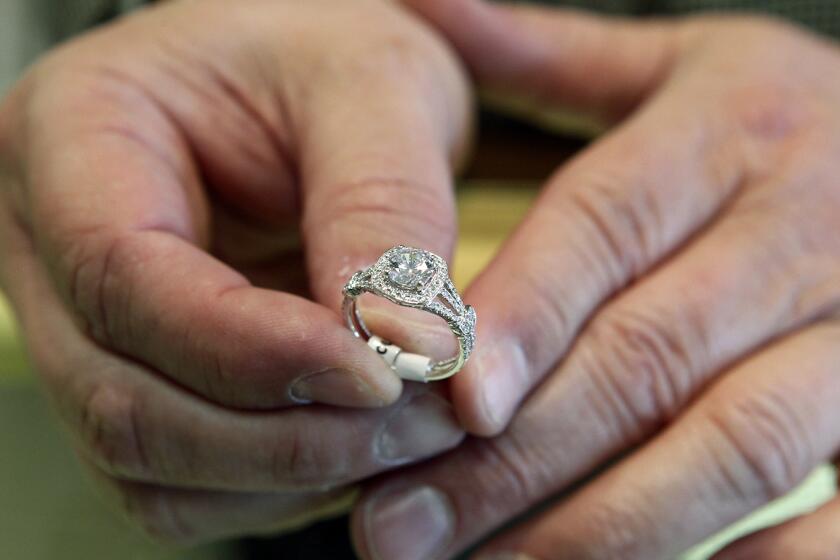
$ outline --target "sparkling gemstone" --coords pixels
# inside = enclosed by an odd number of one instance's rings
[[[423,286],[430,281],[434,274],[434,270],[422,252],[418,250],[409,248],[400,248],[391,256],[389,264],[388,276],[391,282],[403,288],[412,289],[418,288]]]

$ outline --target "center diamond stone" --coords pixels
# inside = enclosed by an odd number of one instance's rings
[[[434,275],[434,269],[430,264],[423,253],[415,249],[407,248],[401,248],[391,256],[389,264],[388,276],[391,282],[403,288],[412,289],[420,288],[429,282]]]

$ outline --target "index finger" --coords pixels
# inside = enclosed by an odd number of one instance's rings
[[[317,374],[321,390],[303,392],[311,400],[358,406],[378,406],[395,400],[402,386],[392,371],[342,325],[337,315],[324,307],[295,296],[254,288],[237,272],[206,253],[208,212],[199,176],[186,139],[160,105],[132,87],[118,87],[108,82],[64,92],[59,100],[48,92],[33,101],[30,112],[50,127],[30,126],[27,148],[28,223],[60,293],[88,332],[98,343],[150,365],[177,382],[214,401],[240,407],[273,407],[300,402],[291,389],[304,378],[311,388]]]

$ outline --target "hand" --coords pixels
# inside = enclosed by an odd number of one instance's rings
[[[455,235],[450,165],[464,149],[469,109],[466,80],[443,42],[399,7],[381,0],[170,2],[91,33],[49,55],[22,80],[0,108],[0,279],[21,319],[24,335],[45,387],[77,437],[80,454],[96,475],[119,493],[136,520],[158,538],[185,542],[273,530],[348,492],[340,485],[455,446],[463,435],[443,397],[419,389],[405,390],[390,369],[344,327],[337,313],[341,287],[352,272],[400,241],[448,255]],[[305,242],[302,254],[295,239],[299,225]],[[358,409],[299,405],[309,401]]]
[[[449,557],[509,524],[481,548],[479,558],[505,551],[539,559],[669,558],[786,491],[840,448],[840,162],[840,50],[834,45],[784,24],[755,18],[719,17],[633,22],[525,6],[505,7],[468,0],[417,0],[411,3],[445,33],[484,87],[572,107],[620,124],[551,178],[534,208],[466,295],[479,314],[477,350],[467,369],[453,379],[452,396],[462,422],[474,433],[499,437],[470,440],[448,455],[376,482],[358,507],[354,520],[356,539],[366,558],[385,560]],[[840,554],[840,534],[822,529],[840,523],[840,502],[735,546],[724,557],[775,558],[826,558]],[[557,494],[588,475],[590,481],[563,500]],[[531,518],[509,523],[531,509]]]

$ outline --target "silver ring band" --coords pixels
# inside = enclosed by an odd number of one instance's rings
[[[452,357],[435,363],[427,358],[419,376],[424,381],[433,381],[447,378],[458,372],[467,361],[474,347],[476,316],[475,311],[470,305],[465,305],[448,275],[448,269],[444,259],[428,251],[400,245],[387,250],[375,264],[354,274],[344,287],[343,313],[348,326],[355,335],[369,342],[374,337],[363,320],[356,304],[358,297],[365,293],[370,293],[387,299],[397,305],[420,309],[441,317],[448,325],[458,342],[458,354]],[[402,351],[399,347],[385,343],[392,348],[388,361],[399,375],[402,370],[394,365]],[[400,377],[417,379],[417,374]],[[382,350],[383,358],[387,352]]]

